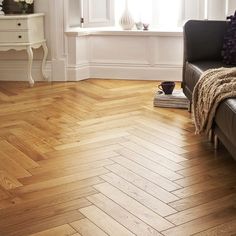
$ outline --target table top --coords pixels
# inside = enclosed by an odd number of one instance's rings
[[[40,17],[46,15],[43,13],[35,13],[31,14],[12,14],[0,15],[0,20],[7,19],[25,19],[29,18]]]

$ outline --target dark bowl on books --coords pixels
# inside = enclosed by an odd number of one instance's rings
[[[161,91],[163,91],[166,95],[170,95],[172,94],[175,87],[175,82],[171,81],[165,81],[161,83],[158,87]]]

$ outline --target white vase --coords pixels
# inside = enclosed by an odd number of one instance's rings
[[[131,30],[134,26],[135,23],[130,12],[128,8],[128,1],[126,0],[125,8],[124,12],[121,17],[120,20],[120,26],[121,26],[123,30]]]
[[[2,4],[3,0],[0,0],[0,15],[4,15]]]

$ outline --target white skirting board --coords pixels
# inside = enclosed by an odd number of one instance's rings
[[[90,69],[90,77],[93,78],[115,79],[141,80],[158,80],[163,81],[167,80],[172,81],[181,81],[182,79],[182,69],[179,65],[179,67],[130,67],[124,66],[126,67],[118,66],[114,67],[110,66],[91,66]]]
[[[142,67],[114,66],[102,65],[96,66],[94,65],[88,66],[74,67],[68,67],[67,72],[67,81],[79,81],[85,79],[91,78],[102,79],[109,79],[144,80],[150,80],[167,81],[165,80],[172,81],[182,81],[182,66],[170,67]]]
[[[52,81],[74,81],[78,81],[91,78],[104,79],[114,79],[141,80],[176,81],[182,81],[182,66],[172,66],[167,65],[155,66],[156,67],[129,65],[131,66],[123,65],[118,65],[96,64],[91,65],[86,64],[78,66],[68,66],[66,70],[67,70],[67,80],[62,80],[61,77],[54,74]],[[0,81],[27,81],[27,61],[0,61]],[[39,61],[35,61],[33,65],[33,76],[36,81],[42,81],[42,77],[40,69],[41,65]],[[50,79],[52,77],[52,63],[49,61],[46,66],[46,72]]]

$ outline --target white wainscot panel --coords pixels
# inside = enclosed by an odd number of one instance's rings
[[[68,41],[68,57],[67,76],[67,80],[70,81],[76,81],[86,79],[90,77],[89,62],[89,54],[88,50],[89,36],[83,36],[81,37],[69,37],[67,43]]]
[[[153,50],[152,50],[154,54],[154,64],[157,65],[181,66],[183,63],[183,38],[181,37],[159,37],[154,39],[155,41]]]
[[[75,64],[88,64],[89,62],[89,56],[88,45],[89,41],[88,40],[89,36],[85,36],[87,37],[81,37],[77,38],[76,45],[76,61],[77,63]]]
[[[148,44],[148,37],[143,37],[121,36],[93,36],[90,41],[90,62],[94,64],[95,63],[102,64],[100,63],[111,64],[119,64],[140,65],[149,65]]]
[[[68,62],[69,66],[81,65],[88,64],[89,62],[88,43],[88,36],[85,36],[81,37],[74,37],[68,38]]]

